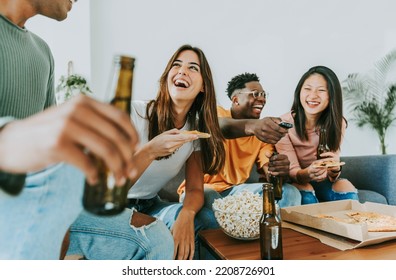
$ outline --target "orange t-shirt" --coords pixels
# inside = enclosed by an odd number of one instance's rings
[[[252,169],[256,163],[258,169],[262,169],[265,164],[269,161],[265,154],[268,151],[272,153],[274,149],[274,146],[263,142],[254,136],[249,136],[233,139],[226,139],[224,143],[226,154],[226,158],[224,167],[218,174],[212,175],[205,174],[204,179],[205,187],[210,187],[219,192],[224,191],[233,186],[244,183],[249,177]],[[217,108],[219,118],[220,117],[231,117],[231,112],[219,106]],[[185,182],[183,182],[178,190],[179,194],[183,192]]]

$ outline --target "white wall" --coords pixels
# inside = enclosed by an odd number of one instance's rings
[[[264,0],[145,0],[96,0],[80,0],[70,15],[70,21],[78,24],[60,23],[54,34],[47,34],[54,51],[57,62],[64,58],[66,52],[75,57],[75,62],[84,74],[86,70],[82,65],[87,65],[87,53],[91,52],[91,83],[97,95],[102,96],[107,83],[112,57],[121,53],[136,56],[135,78],[133,88],[135,99],[149,99],[155,97],[159,78],[169,58],[180,45],[188,43],[202,48],[207,56],[214,75],[218,99],[221,105],[229,107],[229,101],[225,91],[228,80],[240,72],[255,72],[260,76],[263,87],[271,93],[263,114],[277,116],[289,110],[291,105],[294,89],[301,75],[311,66],[321,64],[330,67],[337,73],[340,80],[345,79],[350,72],[366,72],[372,67],[374,62],[396,47],[396,22],[394,14],[396,10],[396,2],[392,0],[331,0],[286,0],[282,1]],[[380,154],[380,149],[376,134],[368,128],[357,128],[353,122],[349,120],[349,126],[342,150],[343,155]],[[71,40],[82,31],[85,44],[78,54],[84,53],[84,57],[79,57],[72,50],[56,43],[63,37],[79,46],[78,40]],[[387,136],[388,153],[396,153],[396,127],[392,127]],[[89,28],[86,12],[87,2],[90,2],[91,48],[87,51],[86,32]],[[344,112],[347,118],[352,119],[345,106]],[[66,31],[60,32],[62,26],[70,25]]]

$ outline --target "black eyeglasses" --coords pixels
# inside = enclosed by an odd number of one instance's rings
[[[260,98],[258,97],[264,97],[262,98],[267,99],[268,95],[268,93],[264,91],[260,92],[256,91],[253,91],[249,92],[238,92],[241,93],[247,94],[252,96],[256,99]]]

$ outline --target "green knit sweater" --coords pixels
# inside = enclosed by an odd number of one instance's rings
[[[41,38],[29,31],[14,24],[0,14],[0,123],[10,119],[10,117],[21,119],[25,118],[42,111],[48,107],[55,104],[54,85],[54,62],[52,54],[49,47]]]

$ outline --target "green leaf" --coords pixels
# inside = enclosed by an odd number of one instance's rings
[[[386,153],[385,137],[388,129],[396,119],[395,113],[396,103],[396,80],[389,85],[388,80],[390,70],[396,61],[396,49],[395,49],[376,62],[372,70],[365,74],[355,73],[349,74],[347,78],[342,83],[342,88],[345,102],[348,104],[348,108],[353,117],[353,121],[360,127],[367,126],[376,131],[380,141],[382,153]]]

